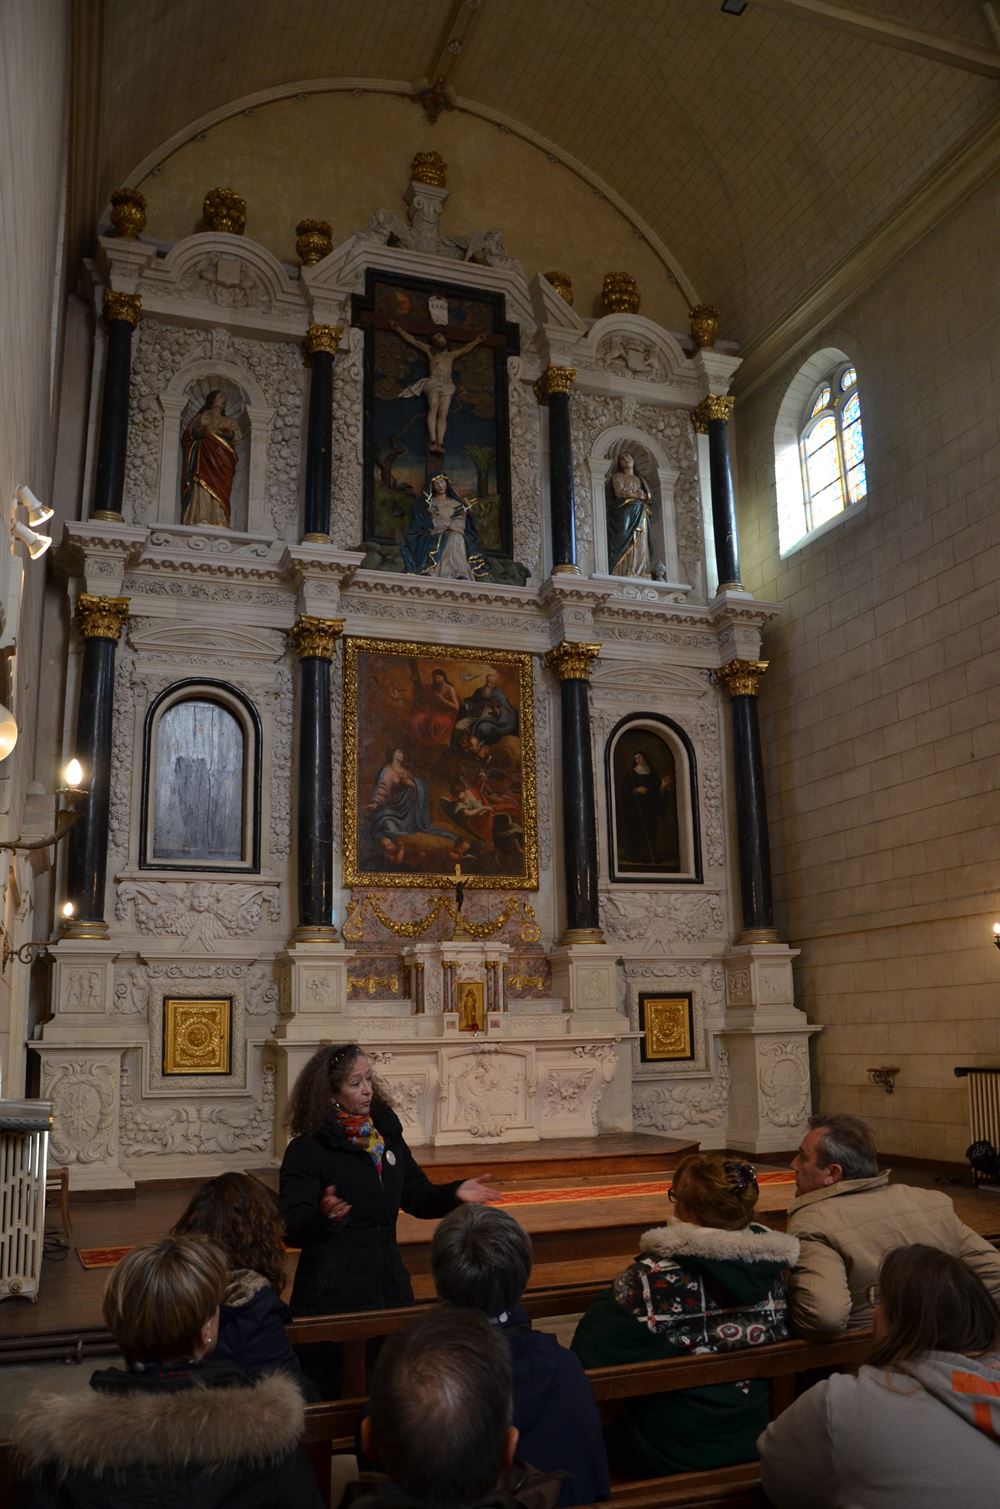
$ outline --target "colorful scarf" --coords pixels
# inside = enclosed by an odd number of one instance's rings
[[[336,1118],[352,1145],[364,1148],[371,1158],[380,1177],[382,1172],[382,1160],[385,1147],[384,1139],[375,1126],[370,1114],[363,1115],[349,1113],[338,1107],[336,1111]]]

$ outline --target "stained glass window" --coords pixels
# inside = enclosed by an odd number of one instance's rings
[[[857,387],[857,371],[851,364],[830,376],[822,385],[809,406],[804,425],[800,432],[805,534],[809,533],[867,496],[867,480],[861,416],[861,402]]]

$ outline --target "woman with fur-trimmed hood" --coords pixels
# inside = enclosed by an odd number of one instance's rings
[[[95,1372],[89,1389],[69,1395],[33,1395],[17,1420],[13,1436],[17,1469],[26,1486],[19,1502],[27,1509],[131,1509],[154,1504],[160,1509],[322,1509],[313,1467],[301,1449],[304,1421],[303,1399],[294,1382],[279,1372],[256,1383],[233,1362],[211,1357],[218,1335],[219,1305],[229,1280],[223,1252],[209,1242],[189,1237],[165,1240],[129,1253],[111,1274],[102,1313],[128,1365]]]
[[[759,1192],[755,1174],[749,1163],[696,1152],[680,1161],[669,1193],[677,1218],[644,1234],[639,1256],[590,1307],[579,1324],[572,1345],[586,1368],[659,1360],[676,1356],[726,1352],[785,1340],[789,1335],[784,1287],[784,1272],[798,1260],[799,1241],[752,1221]],[[637,1478],[715,1468],[756,1459],[756,1438],[768,1422],[768,1388],[762,1379],[685,1390],[630,1402],[606,1434],[612,1472]]]

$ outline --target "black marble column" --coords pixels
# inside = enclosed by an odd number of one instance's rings
[[[539,380],[536,390],[541,401],[547,404],[549,412],[549,458],[552,574],[579,574],[576,545],[573,466],[570,414],[570,394],[576,373],[574,368],[549,366]]]
[[[318,324],[310,324],[305,345],[311,369],[308,414],[307,445],[304,498],[304,541],[330,542],[333,363],[342,332],[340,327]]]
[[[77,623],[84,640],[74,754],[83,767],[83,783],[89,793],[83,803],[81,815],[68,837],[67,891],[76,911],[65,927],[67,937],[106,937],[108,931],[104,916],[107,863],[112,747],[115,649],[128,615],[128,599],[83,594],[77,600]]]
[[[141,302],[139,295],[116,294],[109,287],[104,294],[103,310],[108,329],[93,503],[91,518],[121,523],[127,445],[132,333],[140,318]]]
[[[711,395],[703,400],[693,411],[692,417],[697,431],[708,434],[710,479],[716,561],[720,589],[740,587],[739,549],[735,501],[728,442],[728,422],[734,406],[734,398]]]
[[[735,659],[716,672],[717,679],[725,685],[731,699],[738,851],[743,929],[740,942],[775,941],[771,865],[757,702],[757,687],[768,662]]]
[[[333,805],[331,743],[331,665],[336,641],[342,630],[343,622],[304,615],[297,620],[291,638],[300,660],[298,764],[297,778],[298,924],[292,936],[297,941],[333,941],[337,935],[333,922]]]
[[[547,654],[547,662],[560,678],[561,706],[561,744],[563,819],[563,848],[566,895],[566,927],[561,938],[562,944],[605,942],[600,926],[598,899],[598,867],[593,765],[588,685],[591,664],[601,651],[599,645],[562,642]]]

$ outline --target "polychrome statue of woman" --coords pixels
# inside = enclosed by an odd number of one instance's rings
[[[183,432],[182,441],[183,455],[181,488],[182,524],[231,527],[231,493],[238,460],[236,446],[242,437],[237,419],[226,415],[226,396],[221,390],[210,390],[206,396],[203,406],[193,417]]]
[[[650,577],[650,543],[649,520],[651,516],[650,490],[635,469],[634,457],[627,451],[619,455],[617,467],[611,478],[611,496],[607,507],[608,551],[611,574],[629,577]]]
[[[446,474],[438,473],[432,477],[414,511],[413,517],[399,544],[405,569],[409,573],[469,581],[488,579],[490,575],[471,512],[476,500],[463,498],[452,486]]]

